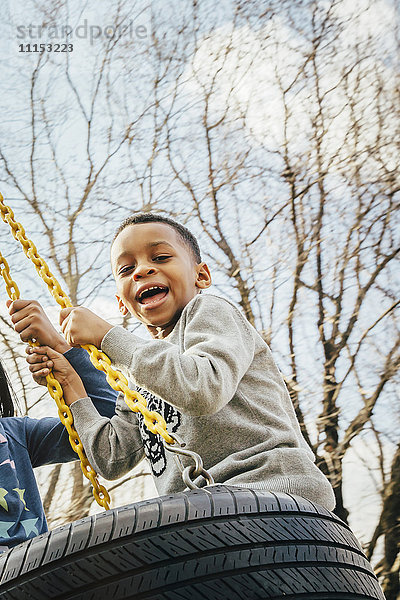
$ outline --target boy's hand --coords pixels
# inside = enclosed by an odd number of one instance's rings
[[[32,354],[36,355],[38,365],[42,360],[42,369],[36,372],[36,376],[46,377],[52,368],[53,374],[60,384],[63,390],[64,400],[68,406],[78,399],[86,397],[87,394],[81,379],[67,359],[61,354],[55,351],[51,348],[47,346],[39,346],[30,348]]]
[[[92,344],[100,348],[102,340],[105,335],[113,326],[88,309],[81,307],[65,308],[60,311],[60,322],[61,328],[68,343],[72,346],[76,346]]]
[[[25,342],[31,339],[35,338],[39,344],[49,346],[58,352],[63,353],[70,349],[71,347],[54,327],[51,323],[39,302],[32,300],[24,300],[20,299],[13,302],[9,299],[6,303],[15,329],[20,336],[21,340]]]
[[[39,354],[41,353],[34,352],[34,348],[28,345],[25,349],[27,355],[26,360],[29,366],[29,369],[32,375],[33,380],[38,384],[47,387],[46,377],[49,373],[52,366],[51,362],[48,363],[49,359],[47,355]]]

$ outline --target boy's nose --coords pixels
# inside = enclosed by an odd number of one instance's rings
[[[133,279],[136,281],[142,278],[153,274],[156,272],[155,268],[147,266],[138,266],[133,273]]]

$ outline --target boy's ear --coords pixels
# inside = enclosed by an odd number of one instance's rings
[[[211,286],[212,281],[211,280],[211,274],[208,265],[205,263],[199,263],[196,267],[197,271],[196,284],[194,285],[200,289],[205,289]]]
[[[124,317],[128,312],[128,310],[123,303],[123,302],[119,296],[117,295],[114,296],[116,297],[118,304],[119,310]]]

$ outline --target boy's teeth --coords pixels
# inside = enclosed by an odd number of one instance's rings
[[[139,299],[140,303],[145,304],[149,304],[155,302],[159,300],[167,294],[168,290],[169,289],[158,286],[153,286],[146,289],[140,294]]]
[[[160,291],[156,294],[144,297],[145,298],[141,297],[141,303],[144,304],[150,304],[158,301],[164,297],[166,296],[167,290],[162,290],[159,288],[154,288],[156,289],[160,289]]]
[[[154,286],[147,288],[142,292],[141,291],[140,298],[142,298],[144,296],[150,294],[148,293],[153,291],[151,290],[155,290],[162,289],[157,286]]]

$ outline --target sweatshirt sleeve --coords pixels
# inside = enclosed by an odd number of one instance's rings
[[[136,384],[159,396],[185,414],[192,416],[210,415],[219,411],[230,401],[254,357],[255,342],[250,325],[235,307],[223,299],[210,295],[198,295],[185,309],[181,316],[181,327],[183,338],[183,349],[167,340],[144,340],[118,326],[111,329],[103,338],[102,348],[116,366],[127,369]]]
[[[69,441],[68,433],[58,418],[48,417],[37,419],[26,417],[25,424],[26,445],[34,467],[46,464],[61,463],[79,459],[78,455],[74,452]],[[88,353],[83,348],[72,348],[64,354],[81,378],[87,393],[93,401],[95,406],[100,414],[111,418],[115,413],[115,403],[118,393],[111,388],[106,381],[105,374],[96,369],[90,361]]]
[[[90,360],[88,352],[82,348],[70,348],[64,355],[78,374],[83,382],[87,395],[91,398],[95,406],[101,415],[111,418],[115,412],[115,403],[119,393],[113,389],[107,382],[105,373],[96,369]]]
[[[136,416],[127,406],[121,397],[117,400],[116,413],[111,419],[100,415],[90,398],[81,399],[73,403],[71,407],[75,425],[89,460],[98,473],[107,479],[116,479],[128,472],[141,461],[144,456],[143,445],[139,430],[139,425]]]
[[[39,419],[24,417],[26,446],[30,457],[32,466],[35,467],[46,464],[61,463],[72,461],[78,458],[77,454],[73,450],[69,441],[68,433],[58,418],[54,417],[46,417]]]

